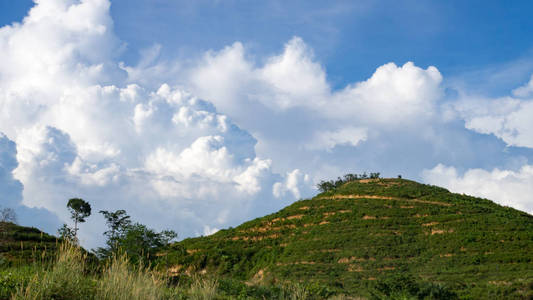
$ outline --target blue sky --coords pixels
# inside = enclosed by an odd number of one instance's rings
[[[0,205],[16,207],[23,225],[39,225],[51,233],[69,217],[64,204],[69,197],[82,197],[93,204],[94,210],[126,209],[136,219],[154,227],[176,229],[182,237],[206,234],[275,211],[298,199],[314,195],[316,182],[349,172],[378,171],[387,177],[397,175],[494,200],[501,204],[533,213],[533,67],[533,20],[529,17],[533,4],[527,1],[423,1],[273,1],[53,0],[32,2],[0,0],[0,133],[0,188],[5,196]],[[101,244],[102,218],[94,215],[81,232],[84,244],[91,246]]]
[[[414,60],[419,66],[436,65],[444,75],[451,76],[470,71],[507,63],[530,56],[533,46],[533,41],[527,37],[532,34],[533,22],[529,14],[533,5],[527,1],[517,1],[510,3],[495,1],[369,1],[336,1],[332,2],[316,1],[270,1],[250,3],[241,1],[113,1],[111,12],[116,24],[117,34],[129,43],[132,50],[127,57],[134,60],[138,47],[147,47],[156,42],[165,46],[167,56],[221,48],[236,41],[250,44],[259,55],[274,53],[292,36],[300,36],[313,48],[335,83],[340,86],[369,77],[377,67],[385,62],[401,63]],[[525,71],[518,80],[526,81],[529,75]]]
[[[138,57],[139,50],[157,43],[164,45],[166,55],[175,56],[213,49],[219,49],[236,41],[241,41],[251,45],[259,55],[274,53],[292,36],[300,36],[313,48],[330,75],[340,85],[369,77],[377,66],[390,61],[400,63],[407,61],[416,61],[419,66],[436,65],[443,74],[452,76],[528,58],[533,50],[533,41],[528,38],[533,33],[533,22],[529,13],[533,7],[529,1],[515,1],[508,3],[497,1],[390,1],[336,1],[330,4],[319,1],[270,1],[251,3],[240,1],[176,1],[118,0],[112,2],[111,11],[117,35],[129,45],[122,59],[133,64]],[[2,0],[0,4],[0,24],[5,25],[21,20],[33,5],[33,1],[27,0],[10,1]],[[517,80],[527,81],[530,68],[523,71]]]

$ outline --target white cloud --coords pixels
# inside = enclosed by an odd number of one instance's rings
[[[192,72],[191,79],[191,84],[199,96],[213,102],[221,111],[233,116],[240,110],[235,102],[235,96],[244,93],[248,93],[247,88],[253,85],[254,77],[251,63],[245,58],[244,48],[241,43],[236,42],[217,53],[211,51],[205,54],[203,63]]]
[[[258,102],[274,111],[286,111],[293,107],[307,108],[317,112],[323,118],[369,124],[389,124],[393,122],[419,122],[420,118],[425,119],[433,115],[435,102],[442,97],[443,93],[441,86],[442,76],[434,66],[422,69],[409,62],[399,67],[391,62],[378,68],[368,80],[349,85],[340,91],[333,92],[326,79],[326,73],[322,66],[314,60],[313,53],[301,38],[295,37],[286,44],[283,53],[268,59],[263,66],[257,66],[251,59],[247,58],[243,44],[237,43],[218,52],[209,52],[204,59],[203,63],[192,72],[192,84],[199,95],[214,102],[221,110],[239,118],[239,114],[250,113],[247,108],[259,109],[249,103]]]
[[[195,181],[204,181],[224,185],[233,185],[237,190],[253,195],[261,190],[260,178],[269,175],[270,161],[256,158],[252,160],[248,159],[242,162],[237,161],[224,145],[224,139],[220,136],[201,136],[188,147],[179,153],[171,149],[158,148],[146,158],[145,170],[156,175],[155,188],[162,196],[179,196],[191,198],[208,196],[215,197],[221,191],[212,187],[206,190],[197,183],[191,185],[188,180],[199,178]],[[208,195],[201,194],[208,191]],[[171,189],[173,185],[175,189]]]
[[[491,172],[483,169],[469,169],[461,176],[454,167],[450,167],[439,164],[431,170],[424,170],[422,176],[427,183],[441,186],[447,188],[452,192],[468,194],[493,200],[501,205],[510,206],[527,212],[533,214],[533,174],[533,165],[524,165],[521,169],[517,171],[494,169]]]
[[[311,142],[306,145],[307,148],[312,149],[325,149],[331,151],[335,146],[340,145],[345,145],[356,146],[367,139],[367,128],[346,127],[331,131],[320,131],[316,132],[314,137]]]
[[[13,176],[13,171],[18,167],[17,157],[16,144],[0,132],[0,207],[8,207],[14,209],[18,217],[19,223],[26,226],[32,226],[42,228],[58,228],[60,222],[56,215],[44,209],[30,208],[22,204],[23,196],[23,184]]]
[[[527,97],[533,95],[533,75],[532,75],[529,81],[529,82],[522,86],[517,88],[512,91],[513,95],[517,97]]]
[[[391,62],[378,68],[368,80],[351,85],[333,95],[335,100],[329,114],[349,118],[356,117],[370,124],[376,123],[386,125],[405,123],[419,123],[426,120],[434,113],[436,101],[442,97],[442,89],[440,85],[442,81],[442,77],[440,73],[435,67],[431,66],[424,70],[416,66],[411,61],[400,67]]]
[[[470,97],[465,97],[454,104],[454,108],[465,121],[465,127],[471,130],[484,134],[493,134],[504,141],[507,145],[533,148],[533,117],[533,101],[529,100],[523,100],[510,97],[506,97],[497,99],[489,99]]]
[[[101,209],[126,209],[135,218],[152,226],[177,228],[182,236],[191,236],[204,226],[226,226],[247,219],[255,202],[273,200],[262,198],[263,191],[270,193],[274,179],[281,178],[270,170],[271,161],[255,155],[256,140],[247,132],[235,125],[228,116],[218,113],[212,104],[195,97],[184,89],[163,83],[154,84],[140,79],[161,71],[155,61],[161,48],[157,45],[145,52],[141,61],[135,68],[115,61],[122,48],[114,35],[108,0],[89,0],[79,1],[56,0],[37,2],[22,23],[0,28],[0,132],[5,132],[16,144],[16,162],[13,181],[21,184],[17,191],[23,195],[17,200],[30,208],[51,210],[64,221],[69,221],[65,203],[70,197],[81,197],[92,203],[95,212]],[[98,216],[93,216],[80,232],[86,245],[95,246],[103,229]],[[45,228],[53,233],[56,228]],[[240,209],[229,211],[234,206]]]
[[[213,234],[219,231],[219,229],[215,227],[211,227],[206,225],[205,224],[203,234],[204,236],[208,236]]]
[[[268,107],[284,110],[296,106],[311,107],[322,106],[329,95],[329,86],[326,80],[326,75],[324,70],[317,62],[313,61],[313,54],[311,49],[305,44],[301,38],[295,37],[286,44],[283,53],[277,56],[271,57],[262,68],[255,70],[257,78],[256,80],[263,84],[263,88],[255,96]]]
[[[295,199],[301,199],[301,189],[309,189],[310,183],[310,179],[309,175],[303,173],[299,169],[295,169],[294,171],[288,172],[285,178],[285,182],[277,182],[273,185],[273,189],[272,191],[274,196],[278,198],[283,197],[288,193],[291,193]]]
[[[315,60],[311,49],[300,38],[296,37],[288,42],[280,53],[259,61],[249,54],[241,43],[236,43],[219,51],[210,51],[197,66],[191,70],[191,80],[187,81],[196,95],[213,102],[221,112],[227,113],[238,124],[254,134],[258,139],[257,151],[260,156],[272,158],[273,169],[285,172],[298,168],[307,173],[317,173],[316,169],[324,167],[324,151],[331,152],[338,145],[350,146],[354,151],[364,143],[382,143],[376,139],[390,132],[401,133],[418,132],[421,139],[430,139],[426,131],[432,131],[439,110],[438,101],[443,98],[442,77],[436,67],[420,68],[409,62],[400,66],[390,63],[380,66],[368,80],[353,83],[335,92],[327,81],[325,68]],[[353,173],[358,165],[344,164],[341,168]]]

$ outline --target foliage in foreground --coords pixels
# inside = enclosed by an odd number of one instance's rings
[[[109,266],[104,272],[101,278],[98,282],[95,291],[95,299],[110,300],[120,300],[141,299],[152,300],[164,298],[165,286],[165,281],[162,276],[147,269],[141,266],[137,267],[130,266],[127,256],[123,255],[118,257],[114,257]]]
[[[12,298],[13,300],[32,299],[87,299],[86,296],[92,288],[92,282],[86,279],[84,275],[86,271],[86,255],[77,247],[69,243],[66,243],[61,246],[56,263],[50,268],[41,272],[37,272],[26,285],[18,287]]]
[[[101,267],[93,265],[86,251],[75,245],[68,242],[60,245],[55,262],[21,266],[0,271],[0,299],[20,300],[24,299],[39,300],[51,299],[62,300],[94,299],[133,300],[200,299],[204,300],[219,299],[310,299],[311,291],[302,285],[266,286],[250,286],[238,281],[227,279],[220,280],[209,276],[197,276],[183,280],[178,284],[174,283],[166,276],[147,267],[131,264],[126,255],[116,256]]]

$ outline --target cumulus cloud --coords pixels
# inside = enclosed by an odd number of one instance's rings
[[[260,177],[269,175],[270,161],[256,158],[252,160],[248,158],[243,161],[237,161],[224,145],[224,140],[222,136],[204,136],[197,139],[189,147],[177,154],[174,149],[158,148],[147,157],[144,170],[157,175],[154,181],[154,187],[162,196],[171,197],[179,196],[188,198],[203,197],[216,197],[220,191],[212,186],[208,187],[204,184],[200,184],[201,181],[209,182],[217,184],[234,186],[237,190],[252,195],[261,190]],[[197,178],[195,186],[190,186],[189,181]]]
[[[493,99],[470,97],[465,97],[454,104],[454,108],[465,121],[465,127],[471,130],[484,134],[492,134],[501,139],[509,146],[516,146],[533,148],[533,118],[530,117],[533,115],[533,101],[508,97]]]
[[[6,143],[6,176],[1,178],[13,188],[14,201],[33,211],[48,211],[68,222],[67,198],[81,197],[92,203],[96,210],[127,209],[135,219],[159,228],[170,227],[179,231],[182,237],[212,233],[221,228],[276,210],[296,199],[312,195],[316,181],[345,172],[363,171],[362,166],[381,166],[382,158],[394,161],[396,153],[417,158],[416,167],[432,158],[417,159],[427,149],[446,154],[436,132],[444,126],[435,118],[440,112],[439,101],[443,98],[442,77],[436,67],[421,68],[410,62],[400,65],[388,63],[381,66],[368,78],[335,91],[327,81],[326,68],[317,61],[311,48],[300,38],[296,37],[288,41],[280,52],[257,61],[243,43],[237,42],[218,51],[207,51],[198,62],[160,61],[161,44],[143,50],[138,64],[130,66],[119,61],[124,46],[114,35],[108,0],[51,0],[37,2],[23,21],[0,29],[0,129],[11,141]],[[475,105],[455,108],[470,121],[470,128],[503,136],[514,144],[529,144],[528,101],[509,100],[505,107],[482,114]],[[92,216],[81,231],[82,239],[87,245],[97,245],[103,228],[101,216]],[[502,121],[476,119],[488,116]]]
[[[299,169],[295,169],[294,171],[288,172],[284,182],[276,182],[273,186],[273,195],[278,198],[285,196],[287,193],[291,193],[296,199],[301,199],[302,189],[309,189],[310,178],[309,175],[303,173]]]
[[[513,207],[527,212],[533,215],[533,199],[531,196],[533,193],[533,165],[525,165],[516,171],[495,169],[489,171],[482,169],[469,169],[461,176],[454,167],[439,164],[432,169],[423,171],[424,182],[445,187],[454,192],[468,194],[493,200],[502,205]]]
[[[286,44],[283,53],[277,56],[271,57],[263,67],[256,70],[257,74],[257,80],[264,84],[263,90],[266,94],[257,94],[258,99],[266,105],[275,109],[280,109],[285,110],[291,107],[298,106],[307,106],[311,107],[324,105],[324,102],[330,91],[329,85],[326,81],[326,75],[322,66],[313,60],[314,56],[312,50],[305,44],[301,38],[295,37]]]
[[[44,209],[36,208],[30,208],[22,204],[23,198],[23,186],[20,181],[14,178],[13,171],[18,167],[16,144],[4,135],[0,133],[0,208],[6,207],[14,209],[19,218],[21,224],[43,228],[57,228],[61,222],[56,215]]]
[[[190,81],[185,80],[196,94],[214,103],[220,111],[228,114],[241,126],[254,134],[259,140],[257,149],[259,154],[272,159],[273,168],[284,171],[294,169],[295,160],[300,162],[297,168],[306,173],[315,172],[313,182],[326,175],[317,173],[317,169],[326,167],[323,157],[324,152],[334,153],[339,147],[356,149],[367,143],[383,143],[376,140],[392,132],[399,134],[432,130],[436,116],[439,112],[438,102],[443,98],[442,77],[439,71],[433,66],[423,69],[410,62],[400,65],[389,63],[377,68],[370,78],[349,85],[339,90],[334,90],[327,81],[326,70],[315,58],[312,50],[300,37],[295,37],[286,43],[282,52],[257,62],[242,43],[236,43],[219,51],[209,51],[199,64],[191,69]],[[353,172],[355,168],[363,168],[359,165],[343,164],[344,172]],[[431,139],[429,134],[420,134],[421,139]]]
[[[410,61],[401,66],[391,63],[380,66],[368,80],[352,84],[339,91],[333,91],[326,79],[326,71],[315,59],[312,51],[299,37],[295,37],[286,44],[282,53],[271,57],[262,65],[257,66],[246,54],[242,44],[237,43],[218,52],[209,52],[204,59],[203,63],[192,72],[192,84],[199,95],[214,102],[223,111],[227,111],[237,114],[249,111],[234,108],[248,102],[258,102],[271,110],[286,111],[295,107],[305,108],[315,111],[322,117],[332,120],[347,120],[369,124],[399,122],[412,122],[418,118],[426,118],[431,116],[435,109],[434,103],[443,96],[441,85],[442,77],[437,68],[430,66],[426,70],[416,66]]]
[[[442,97],[442,89],[440,85],[443,79],[437,68],[431,66],[424,70],[416,66],[412,62],[408,62],[399,67],[392,63],[385,64],[377,69],[370,79],[351,85],[333,96],[337,102],[333,107],[335,113],[346,118],[356,116],[368,123],[379,123],[388,125],[395,123],[418,122],[432,116],[435,110],[435,102]]]
[[[80,1],[37,1],[23,22],[0,28],[0,52],[3,58],[0,65],[0,130],[15,142],[9,142],[11,160],[4,160],[11,180],[4,182],[14,186],[13,193],[20,195],[16,200],[29,208],[54,212],[64,221],[69,221],[65,203],[70,197],[81,197],[92,203],[95,209],[127,209],[133,217],[157,227],[178,228],[183,237],[193,235],[206,225],[211,234],[217,228],[243,220],[253,213],[254,201],[270,202],[271,207],[279,206],[273,197],[259,199],[262,191],[271,191],[273,182],[282,178],[271,171],[271,160],[258,157],[255,152],[256,138],[238,126],[226,115],[219,113],[213,104],[195,97],[184,89],[161,83],[154,89],[134,80],[155,72],[151,65],[157,57],[160,45],[148,50],[135,68],[116,61],[122,46],[113,33],[113,23],[109,15],[109,0],[88,0]],[[103,229],[98,216],[93,216],[81,231],[82,241],[91,247],[98,243],[98,236]],[[57,227],[46,227],[53,233]]]

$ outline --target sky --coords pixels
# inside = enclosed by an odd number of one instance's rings
[[[102,246],[105,221],[98,211],[125,209],[133,219],[156,229],[173,229],[182,238],[209,234],[276,211],[293,202],[317,194],[316,183],[349,173],[380,172],[385,178],[397,176],[444,187],[456,192],[485,198],[533,214],[533,25],[531,1],[464,1],[309,1],[165,0],[0,0],[0,206],[14,208],[22,225],[34,226],[54,234],[62,223],[71,223],[66,205],[69,198],[78,197],[89,201],[94,213],[80,229],[80,240],[86,247]]]

